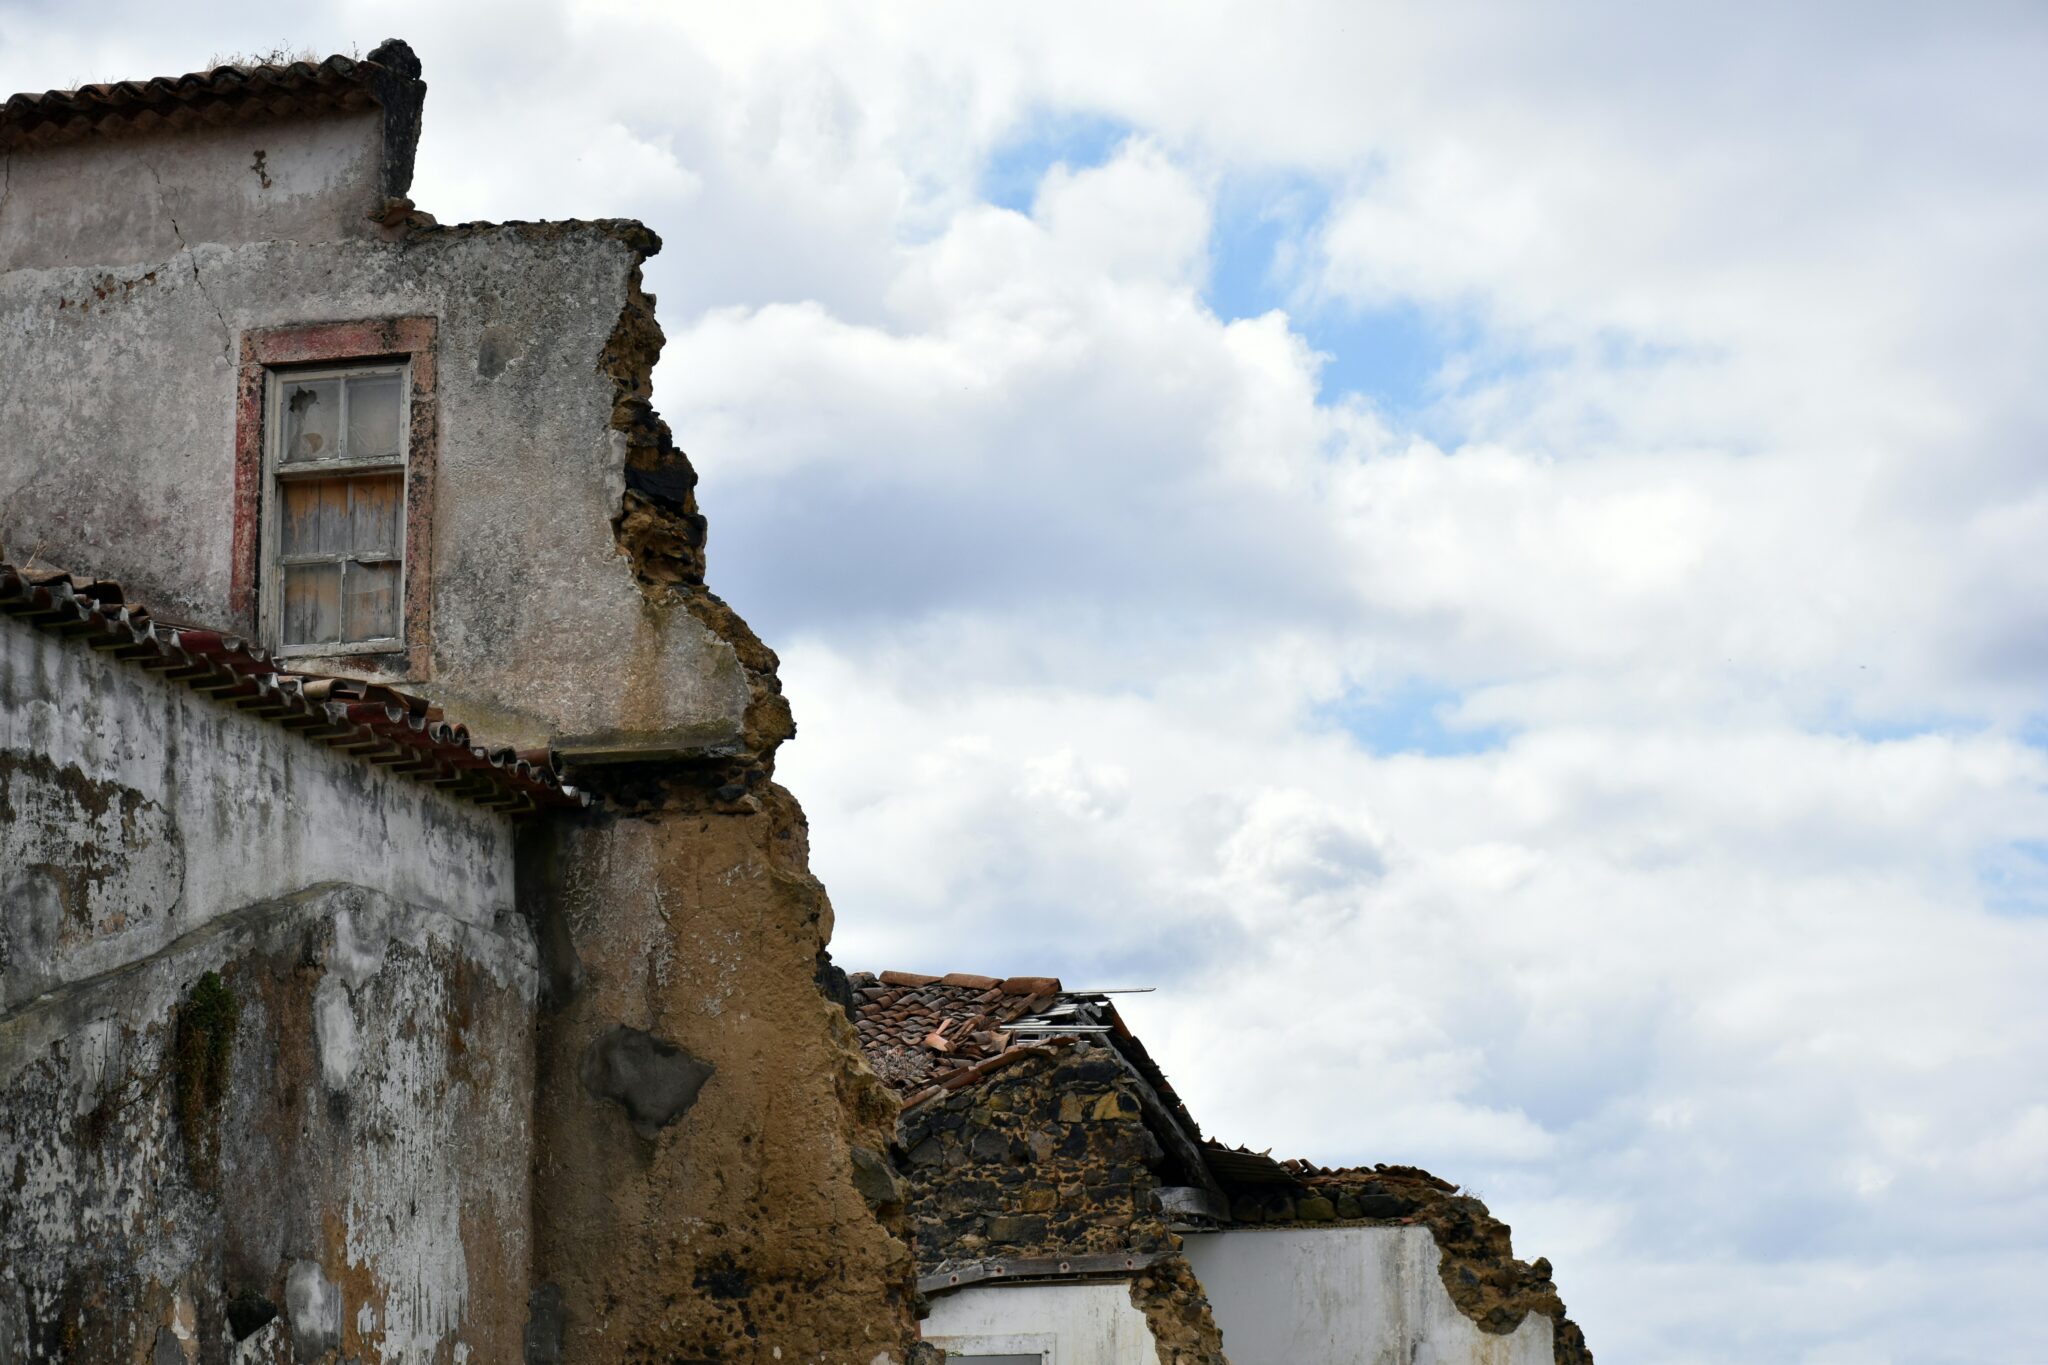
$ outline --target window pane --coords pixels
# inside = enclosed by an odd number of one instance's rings
[[[287,461],[333,458],[342,453],[338,445],[339,425],[339,382],[334,379],[305,382],[286,382],[283,402],[283,429],[280,459]]]
[[[281,518],[281,553],[287,557],[321,554],[341,554],[349,552],[351,539],[348,481],[343,479],[295,479],[280,482],[283,499],[283,514]]]
[[[386,375],[348,380],[348,410],[347,453],[349,457],[396,456],[400,453],[400,375]]]
[[[349,548],[355,556],[368,559],[397,558],[401,546],[400,525],[403,485],[402,475],[361,477],[350,481],[352,531]]]
[[[339,640],[341,567],[337,564],[287,566],[282,572],[282,644],[289,645],[329,643]]]
[[[344,638],[350,642],[398,636],[398,590],[400,565],[395,562],[373,564],[350,563],[347,567],[344,603]]]

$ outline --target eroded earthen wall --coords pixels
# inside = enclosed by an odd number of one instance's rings
[[[817,978],[832,917],[823,890],[806,870],[806,827],[792,798],[770,784],[735,802],[661,783],[659,797],[632,814],[623,793],[612,811],[534,831],[522,865],[535,868],[547,995],[541,1022],[536,1276],[546,1283],[557,1335],[542,1358],[586,1365],[647,1365],[668,1361],[903,1362],[913,1335],[911,1256],[900,1238],[901,1197],[885,1156],[896,1101],[859,1060],[845,1012],[821,993]]]
[[[527,1308],[534,950],[512,899],[512,833],[506,819],[328,749],[76,641],[0,616],[0,1362],[354,1361],[432,1365],[455,1358],[514,1359]]]

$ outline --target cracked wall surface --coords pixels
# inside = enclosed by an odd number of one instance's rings
[[[414,216],[385,227],[369,218],[383,124],[375,114],[125,139],[10,153],[12,184],[0,206],[0,460],[0,544],[120,580],[167,617],[254,633],[235,595],[235,425],[239,337],[268,328],[417,316],[437,318],[438,441],[430,545],[409,547],[410,569],[430,576],[432,629],[422,669],[385,656],[322,659],[326,670],[399,680],[443,703],[452,718],[521,748],[557,740],[698,755],[738,755],[762,716],[742,649],[701,580],[703,528],[687,486],[695,479],[646,401],[647,373],[661,340],[637,268],[659,239],[629,222],[431,226]],[[676,577],[671,601],[654,601],[612,528],[628,501],[666,519],[668,500],[689,503],[690,572]],[[53,223],[96,223],[61,237]]]
[[[432,319],[437,435],[427,543],[408,547],[409,571],[429,578],[431,633],[404,654],[311,659],[313,669],[398,683],[496,743],[552,748],[612,804],[583,818],[538,818],[523,829],[516,881],[521,920],[538,936],[537,1004],[523,1042],[539,1146],[532,1174],[533,1243],[513,1217],[496,1258],[470,1253],[469,1313],[517,1303],[519,1356],[475,1347],[475,1361],[902,1360],[914,1357],[913,1276],[885,1158],[894,1101],[865,1068],[844,1015],[828,1000],[830,907],[807,869],[802,812],[773,779],[774,750],[795,732],[772,652],[705,583],[706,528],[689,463],[651,405],[651,370],[663,340],[639,272],[659,238],[630,221],[439,225],[404,198],[418,107],[401,128],[375,111],[89,139],[9,152],[0,221],[0,538],[13,552],[119,579],[163,617],[249,633],[257,626],[237,585],[237,393],[241,343],[252,331]],[[301,1250],[245,1306],[251,1324],[266,1302],[341,1359],[411,1337],[356,1322],[370,1289]],[[437,1194],[468,1170],[467,1157],[422,1176]],[[454,1300],[435,1290],[413,1317],[438,1322]],[[290,825],[268,791],[243,789],[249,804]],[[348,1036],[331,995],[305,1006]],[[237,1029],[279,1016],[258,1001]],[[498,1175],[527,1170],[504,1146]],[[463,1224],[464,1247],[492,1230]]]
[[[302,1361],[341,1351],[363,1363],[511,1359],[522,1327],[531,1250],[528,1173],[536,955],[514,897],[510,821],[319,745],[73,640],[0,616],[0,1361]],[[328,1294],[348,1312],[328,1323]]]

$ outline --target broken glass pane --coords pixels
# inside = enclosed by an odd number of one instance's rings
[[[339,429],[339,381],[333,380],[287,382],[283,402],[283,423],[282,458],[285,462],[332,458],[341,454],[338,443]]]
[[[397,637],[398,632],[398,602],[399,564],[395,562],[379,563],[351,563],[347,568],[344,607],[344,638],[351,642]]]
[[[402,423],[400,419],[400,375],[383,375],[350,380],[348,389],[347,454],[352,458],[396,456],[400,453]]]
[[[281,552],[286,557],[348,553],[351,547],[348,480],[340,479],[295,479],[280,481],[283,494],[283,514],[281,520]]]
[[[400,516],[402,505],[403,477],[378,475],[350,480],[352,531],[349,548],[354,555],[364,559],[396,558],[401,545]]]
[[[339,639],[341,568],[340,564],[312,564],[286,567],[282,572],[282,642],[286,645],[331,643]]]

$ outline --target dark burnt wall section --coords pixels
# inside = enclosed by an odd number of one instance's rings
[[[1427,1226],[1441,1253],[1439,1273],[1447,1292],[1462,1313],[1487,1333],[1502,1335],[1513,1332],[1530,1312],[1551,1318],[1556,1365],[1592,1365],[1583,1331],[1567,1315],[1547,1258],[1525,1263],[1514,1256],[1509,1226],[1494,1218],[1483,1203],[1449,1182],[1414,1167],[1394,1165],[1328,1170],[1288,1162],[1298,1168],[1284,1181],[1230,1186],[1232,1221],[1241,1226]]]
[[[1155,1199],[1165,1152],[1146,1119],[1140,1081],[1106,1047],[1063,1037],[970,1085],[942,1093],[903,1112],[897,1132],[909,1190],[909,1219],[919,1270],[928,1285],[957,1275],[964,1280],[995,1264],[1080,1262],[1128,1280],[1131,1296],[1152,1327],[1162,1365],[1225,1365],[1222,1340],[1204,1295]],[[1137,1263],[1134,1271],[1116,1272],[1112,1263],[1124,1257]]]

